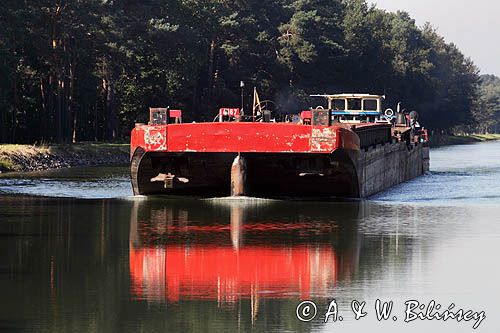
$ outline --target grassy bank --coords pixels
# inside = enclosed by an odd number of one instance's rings
[[[471,135],[458,135],[454,136],[448,135],[435,135],[430,138],[430,147],[436,147],[448,145],[454,145],[474,143],[488,141],[496,140],[500,140],[500,134],[475,134]]]
[[[31,171],[51,169],[79,166],[108,165],[127,164],[129,157],[129,145],[125,144],[97,143],[80,143],[69,145],[64,144],[44,145],[37,146],[29,145],[0,145],[0,172],[17,171]]]
[[[19,171],[32,171],[52,169],[67,167],[102,165],[111,165],[128,164],[129,160],[129,144],[101,143],[79,143],[77,144],[23,145],[0,144],[0,172]],[[500,134],[475,134],[466,136],[435,135],[430,138],[430,143],[431,147],[472,143],[495,140],[500,140]]]

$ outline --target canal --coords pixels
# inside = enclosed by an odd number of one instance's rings
[[[126,168],[89,168],[0,176],[0,331],[103,332],[281,332],[366,331],[375,332],[472,332],[476,320],[416,320],[405,322],[407,301],[414,300],[426,306],[433,300],[442,306],[441,310],[484,312],[486,318],[479,323],[478,332],[498,332],[500,327],[500,268],[497,257],[500,252],[500,142],[445,147],[432,150],[430,174],[363,201],[313,202],[221,199],[133,198]],[[297,320],[297,305],[305,300],[316,303],[317,315],[310,323]],[[387,320],[377,320],[375,308],[376,300],[393,303],[393,310]],[[351,306],[353,300],[364,303],[366,316],[356,321]],[[324,322],[328,305],[337,304],[337,315]],[[298,311],[301,316],[309,311]]]

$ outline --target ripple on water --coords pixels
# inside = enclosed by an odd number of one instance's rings
[[[488,170],[484,172],[473,173],[468,171],[438,172],[431,172],[422,177],[413,180],[399,185],[381,193],[375,195],[370,198],[370,200],[392,202],[440,202],[449,204],[460,203],[465,201],[469,202],[500,201],[500,172],[497,170]]]
[[[50,197],[95,199],[128,197],[132,195],[132,191],[128,174],[128,168],[107,167],[96,167],[94,168],[81,168],[54,170],[50,171],[21,174],[4,175],[0,180],[0,194],[17,194]]]
[[[489,142],[474,145],[456,146],[445,147],[431,150],[431,171],[424,176],[394,187],[370,198],[370,200],[387,202],[442,203],[450,204],[466,202],[500,202],[500,142]],[[4,175],[0,176],[0,194],[17,194],[56,197],[93,198],[123,198],[132,196],[128,167],[89,167],[83,168],[64,169],[33,173]],[[248,199],[221,198],[212,200],[221,204],[236,201],[247,203],[258,199]]]

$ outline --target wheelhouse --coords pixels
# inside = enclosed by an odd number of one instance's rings
[[[382,115],[382,101],[385,97],[380,95],[358,94],[338,94],[334,95],[311,95],[311,97],[319,97],[327,99],[327,109],[330,114],[331,122],[347,122],[351,123],[374,122],[379,121]],[[322,106],[318,106],[315,110],[321,110],[326,109]]]

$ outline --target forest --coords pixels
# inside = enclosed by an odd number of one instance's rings
[[[493,76],[480,76],[477,66],[453,44],[448,42],[429,23],[419,27],[406,11],[393,13],[378,9],[363,0],[112,0],[2,0],[0,9],[0,142],[15,143],[101,141],[126,140],[135,122],[146,122],[149,106],[169,106],[183,110],[186,121],[212,120],[220,106],[240,106],[240,81],[245,82],[246,108],[251,108],[252,87],[257,88],[262,98],[273,100],[281,112],[297,111],[312,104],[309,94],[353,92],[385,94],[388,108],[401,101],[405,109],[418,111],[425,127],[447,133],[460,126],[473,130],[488,131],[499,130],[500,80]]]

